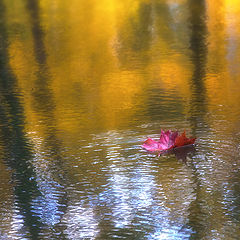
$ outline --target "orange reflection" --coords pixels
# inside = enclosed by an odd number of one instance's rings
[[[208,9],[209,19],[208,23],[209,33],[209,53],[208,58],[209,72],[206,81],[209,98],[209,105],[212,111],[216,114],[218,114],[226,120],[235,121],[239,121],[235,117],[239,111],[238,104],[235,104],[240,101],[239,92],[234,90],[240,87],[237,77],[239,74],[239,69],[236,65],[240,59],[239,52],[240,48],[239,41],[239,30],[240,16],[239,18],[240,6],[238,1],[228,1],[218,0],[220,1],[208,1]],[[230,129],[233,125],[229,125]]]
[[[187,1],[165,1],[160,4],[156,1],[114,1],[106,0],[102,2],[96,1],[71,1],[71,4],[57,1],[50,2],[45,0],[39,3],[40,26],[43,33],[42,39],[46,52],[46,63],[48,70],[45,77],[52,95],[55,106],[53,111],[58,129],[63,129],[72,134],[78,132],[83,128],[111,129],[126,125],[140,109],[138,107],[146,102],[146,93],[149,87],[154,85],[168,92],[174,91],[177,96],[185,99],[182,103],[187,114],[189,106],[185,103],[190,101],[192,92],[190,85],[194,67],[191,61],[191,50],[189,50],[189,28],[187,6]],[[239,62],[239,14],[240,8],[237,1],[219,1],[208,1],[206,6],[207,16],[206,24],[207,28],[207,57],[205,83],[210,111],[217,112],[220,105],[229,106],[221,113],[227,118],[234,117],[233,111],[238,111],[236,103],[240,100],[237,90],[240,82],[236,81],[239,71],[235,64]],[[16,1],[14,6],[7,2],[8,18],[9,23],[16,23],[24,27],[24,34],[19,33],[19,37],[10,36],[9,52],[12,57],[10,61],[23,93],[23,98],[28,127],[31,131],[35,131],[39,126],[39,117],[32,105],[33,100],[32,91],[35,87],[34,83],[37,79],[37,72],[41,70],[35,60],[32,27],[29,21],[29,10],[20,1]],[[20,15],[15,14],[16,10],[20,10]],[[183,11],[182,16],[176,9]]]

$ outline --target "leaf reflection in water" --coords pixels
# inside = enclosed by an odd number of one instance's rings
[[[172,149],[171,152],[173,152],[178,160],[181,160],[185,162],[187,161],[187,157],[191,154],[192,154],[196,152],[195,146],[193,145],[187,145],[185,146],[184,146]]]

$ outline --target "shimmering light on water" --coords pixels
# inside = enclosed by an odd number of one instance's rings
[[[46,0],[0,0],[0,188],[0,239],[7,239],[137,239],[240,239],[240,163],[239,159],[240,129],[240,93],[239,67],[240,53],[240,6],[238,1],[149,0],[105,0],[101,1],[89,0],[52,1]],[[187,134],[197,136],[197,145],[186,147],[160,156],[148,153],[141,148],[141,144],[147,137],[158,138],[161,129],[186,130]]]

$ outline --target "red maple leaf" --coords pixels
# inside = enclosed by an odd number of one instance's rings
[[[185,130],[182,134],[177,136],[175,140],[174,147],[179,147],[191,144],[194,144],[196,139],[197,138],[187,138],[186,135]]]
[[[166,131],[161,130],[161,133],[160,138],[158,141],[152,140],[154,139],[149,138],[143,143],[142,147],[147,150],[150,151],[156,151],[161,152],[169,150],[174,148],[183,146],[187,145],[192,144],[195,142],[196,138],[187,138],[185,132],[185,130],[180,136],[177,131],[175,132],[170,130]]]
[[[161,130],[161,133],[160,138],[158,141],[152,140],[154,139],[149,138],[143,143],[142,147],[149,151],[163,151],[168,150],[174,147],[175,140],[178,135],[178,132],[174,132],[170,131],[171,130],[165,131]]]

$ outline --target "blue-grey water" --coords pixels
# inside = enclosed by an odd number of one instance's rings
[[[102,0],[71,0],[67,1],[51,0],[0,0],[0,239],[7,240],[61,239],[66,240],[89,239],[96,240],[124,239],[135,240],[225,240],[240,239],[240,72],[240,5],[238,0],[197,0]],[[158,139],[161,130],[186,131],[187,136],[197,137],[196,144],[160,156],[146,152],[141,146],[147,137]]]

